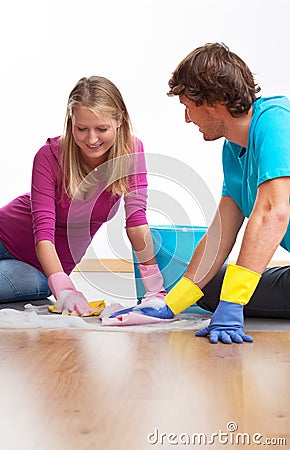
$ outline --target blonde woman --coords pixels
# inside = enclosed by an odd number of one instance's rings
[[[111,81],[103,77],[94,76],[80,79],[71,92],[68,101],[64,136],[48,139],[44,146],[36,153],[33,164],[31,192],[16,198],[0,210],[0,301],[37,300],[52,295],[58,300],[58,307],[81,315],[89,313],[91,309],[83,293],[77,291],[69,276],[71,272],[84,255],[92,239],[102,224],[111,218],[116,212],[123,196],[126,215],[126,231],[140,262],[140,273],[146,289],[146,299],[153,297],[164,297],[163,279],[154,258],[153,246],[146,218],[147,181],[145,160],[142,142],[133,136],[129,115],[121,94],[118,89]]]

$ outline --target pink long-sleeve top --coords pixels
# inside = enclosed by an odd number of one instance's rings
[[[119,207],[122,196],[114,195],[109,190],[99,189],[86,199],[70,198],[63,192],[61,178],[59,137],[48,139],[45,145],[36,153],[33,164],[31,192],[18,197],[0,209],[0,239],[8,250],[15,258],[32,265],[43,272],[35,251],[35,245],[42,240],[51,241],[55,246],[64,270],[68,275],[84,255],[93,237],[101,226],[115,215]],[[124,196],[126,223],[126,228],[147,224],[146,214],[147,190],[146,164],[142,142],[135,138],[134,151],[137,157],[134,167],[129,176],[129,194]]]

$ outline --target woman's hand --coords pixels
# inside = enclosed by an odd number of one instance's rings
[[[55,307],[61,311],[66,310],[71,313],[75,313],[79,315],[89,314],[92,310],[85,297],[81,292],[77,290],[68,275],[63,272],[58,272],[49,276],[48,281],[49,286],[53,294],[57,301]]]
[[[81,316],[84,315],[89,314],[92,310],[84,295],[80,292],[75,290],[62,290],[59,294],[55,307],[62,311],[67,311],[70,313],[74,313]]]

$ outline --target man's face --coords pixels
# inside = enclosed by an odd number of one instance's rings
[[[191,122],[198,126],[199,130],[203,135],[204,141],[212,141],[220,138],[225,136],[226,129],[225,124],[223,118],[219,116],[217,109],[213,106],[209,106],[205,103],[200,106],[196,106],[195,102],[184,95],[181,95],[179,98],[181,103],[185,106],[185,120],[187,124]]]

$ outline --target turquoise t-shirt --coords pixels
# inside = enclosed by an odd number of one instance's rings
[[[258,186],[264,182],[270,179],[286,176],[290,176],[290,103],[289,99],[283,96],[278,96],[274,97],[257,99],[253,104],[252,117],[250,124],[248,141],[246,149],[238,145],[226,140],[223,149],[223,160],[224,180],[222,194],[224,196],[231,196],[235,201],[245,216],[249,217],[253,208],[257,193]],[[290,225],[288,225],[287,231],[281,243],[282,247],[290,252]]]

